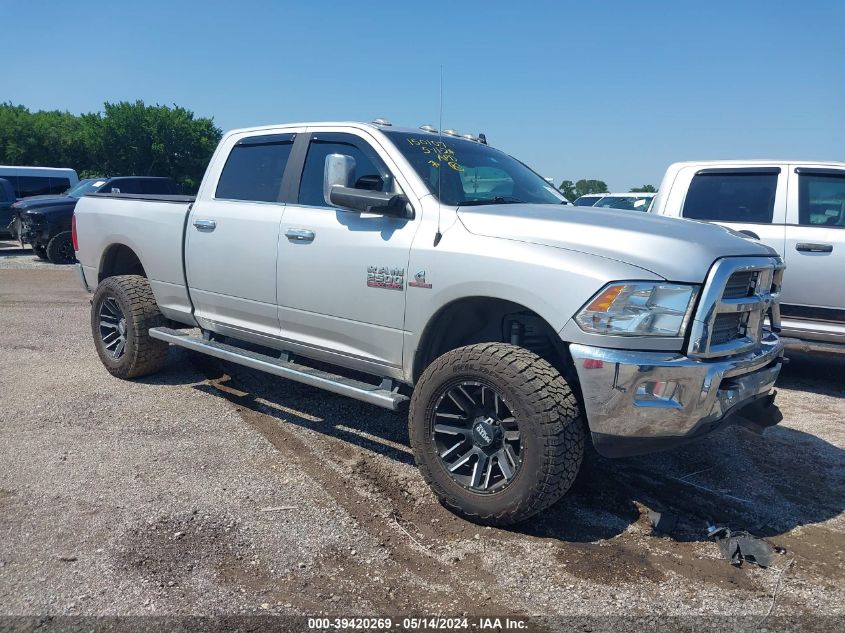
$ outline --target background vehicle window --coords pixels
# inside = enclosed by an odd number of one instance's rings
[[[276,202],[280,200],[281,184],[284,171],[292,149],[292,141],[237,145],[231,151],[221,174],[216,191],[215,198],[252,201]]]
[[[12,201],[7,194],[7,190],[6,183],[9,181],[0,179],[0,202],[8,202]]]
[[[17,196],[21,198],[39,195],[47,195],[51,194],[50,177],[45,177],[21,176],[17,178]]]
[[[572,203],[576,206],[594,206],[605,197],[603,195],[595,196],[590,195],[586,195],[578,198]]]
[[[112,193],[135,194],[141,193],[138,179],[128,178],[121,178],[112,181],[105,187],[101,191],[105,193]]]
[[[175,189],[172,182],[166,179],[155,179],[151,180],[142,180],[140,188],[142,194],[149,194],[162,195],[175,194]]]
[[[799,225],[845,227],[845,172],[842,176],[824,175],[799,175]]]
[[[778,173],[737,173],[699,174],[695,175],[690,185],[684,204],[682,215],[686,218],[716,221],[748,223],[772,223],[774,204]]]
[[[66,178],[54,178],[50,177],[50,195],[59,195],[65,193],[70,187],[70,180]]]
[[[612,208],[626,210],[635,210],[645,212],[651,202],[651,198],[636,196],[609,196],[602,199],[593,206],[599,208]]]
[[[391,178],[389,172],[371,148],[363,141],[352,135],[344,134],[332,134],[330,135],[317,135],[310,143],[300,184],[298,202],[303,205],[327,206],[323,192],[325,160],[328,155],[335,153],[351,156],[355,161],[355,168],[352,180],[353,188],[375,191],[389,191],[391,187]]]

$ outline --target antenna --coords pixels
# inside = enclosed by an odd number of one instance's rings
[[[442,169],[442,160],[438,160],[438,193],[437,228],[433,244],[435,248],[442,238],[441,225],[441,215],[442,197],[441,199],[443,170]],[[439,121],[438,130],[440,146],[439,148],[442,152],[443,140],[443,68],[441,63],[440,68],[439,99]]]

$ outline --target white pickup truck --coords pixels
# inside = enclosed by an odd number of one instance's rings
[[[422,474],[445,506],[477,522],[504,524],[522,520],[549,506],[568,490],[578,471],[587,434],[602,455],[615,457],[668,448],[708,433],[734,420],[758,428],[779,421],[772,388],[783,360],[776,310],[784,264],[773,249],[715,225],[607,209],[571,207],[549,183],[520,162],[480,140],[374,122],[285,125],[233,131],[222,138],[196,197],[93,194],[76,205],[73,235],[81,284],[93,293],[91,323],[96,352],[113,375],[127,379],[161,370],[170,343],[395,410],[407,406],[410,441]]]
[[[842,280],[845,269],[845,163],[825,162],[761,160],[741,161],[677,162],[668,168],[650,210],[653,214],[715,222],[743,233],[771,247],[781,254],[788,268],[781,298],[782,338],[787,348],[814,352],[845,353],[845,284]]]

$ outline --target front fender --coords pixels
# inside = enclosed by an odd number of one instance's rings
[[[653,273],[629,264],[593,255],[511,240],[474,235],[462,229],[459,224],[445,234],[436,247],[426,240],[416,240],[424,245],[411,251],[408,277],[413,281],[415,273],[424,272],[427,287],[409,285],[407,291],[405,329],[406,335],[403,363],[406,375],[411,376],[413,372],[413,360],[427,323],[446,305],[466,297],[482,297],[506,300],[520,305],[534,312],[546,321],[555,332],[560,332],[572,316],[599,290],[609,281],[629,279],[662,280]]]

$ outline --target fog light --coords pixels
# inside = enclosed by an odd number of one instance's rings
[[[648,381],[643,383],[637,388],[636,397],[643,400],[653,400],[672,401],[676,400],[676,396],[678,389],[678,383],[674,381]]]

